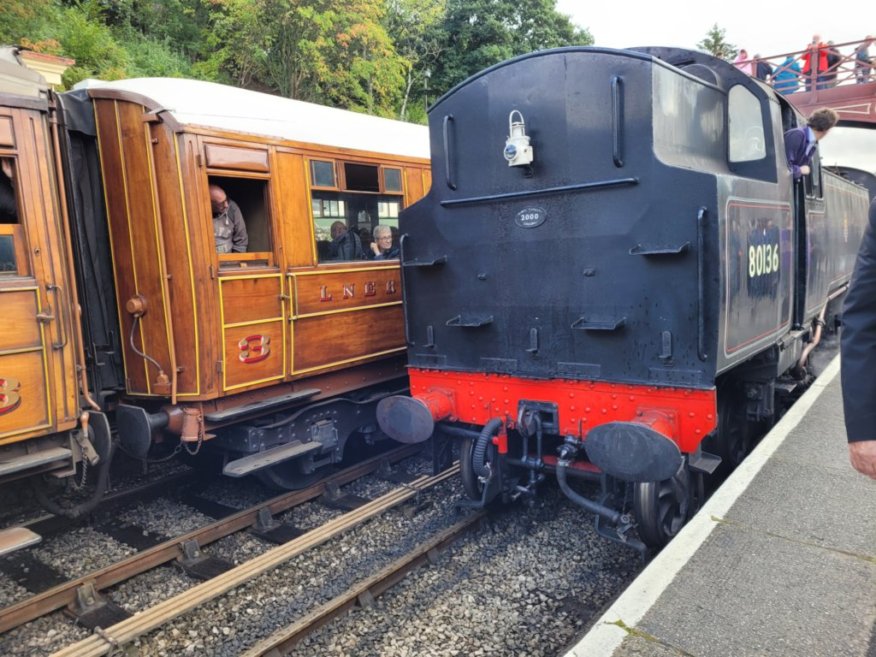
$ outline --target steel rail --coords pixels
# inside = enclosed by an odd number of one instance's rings
[[[327,523],[285,544],[272,549],[225,573],[185,591],[110,627],[101,630],[87,638],[53,653],[52,657],[100,657],[111,652],[183,614],[267,572],[306,551],[319,545],[412,498],[424,490],[458,474],[459,468],[458,464],[433,477],[423,476]]]
[[[75,602],[77,588],[90,583],[98,592],[177,558],[181,553],[181,544],[195,539],[201,547],[253,525],[256,521],[260,510],[266,508],[273,515],[284,511],[320,496],[332,485],[341,486],[377,470],[383,461],[394,462],[416,454],[421,446],[405,446],[379,455],[329,477],[305,489],[283,494],[223,519],[139,552],[123,560],[60,585],[0,610],[0,634]]]
[[[442,531],[370,577],[356,584],[347,591],[313,610],[286,627],[279,630],[241,654],[241,657],[270,657],[274,655],[284,654],[296,643],[323,625],[340,616],[358,603],[366,605],[404,579],[407,574],[429,561],[434,561],[436,553],[444,549],[470,530],[486,516],[486,512],[481,510],[471,514],[452,526]]]

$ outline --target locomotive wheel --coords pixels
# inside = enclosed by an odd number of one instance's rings
[[[478,476],[474,471],[473,464],[473,452],[476,442],[475,438],[466,437],[462,441],[460,449],[460,468],[463,487],[467,497],[473,500],[481,500],[483,492],[484,485],[479,481]],[[485,457],[485,462],[489,464],[494,464],[496,453],[496,447],[490,443],[487,449]]]
[[[696,479],[689,471],[685,460],[677,474],[670,479],[659,482],[641,482],[634,484],[633,508],[638,525],[638,533],[643,542],[650,547],[657,548],[664,546],[680,531],[693,513],[697,497]]]
[[[755,432],[751,422],[746,418],[743,403],[739,396],[731,389],[727,389],[723,395],[719,394],[718,409],[718,429],[714,447],[721,458],[727,473],[732,472],[745,458],[753,447]]]

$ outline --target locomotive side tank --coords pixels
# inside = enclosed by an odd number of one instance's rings
[[[479,501],[532,494],[546,473],[555,471],[566,494],[596,514],[601,533],[644,549],[629,532],[635,524],[645,544],[660,545],[676,533],[697,501],[700,474],[714,471],[720,460],[737,462],[751,444],[750,424],[772,420],[777,392],[791,392],[797,382],[784,374],[803,371],[814,320],[830,321],[849,277],[866,216],[865,190],[817,168],[804,182],[793,182],[785,157],[782,133],[801,119],[773,90],[718,59],[685,50],[571,48],[533,53],[490,68],[451,90],[430,109],[432,166],[436,182],[426,198],[401,214],[402,262],[412,398],[394,397],[381,402],[377,414],[383,430],[400,440],[426,440],[439,420],[443,431],[464,436],[462,460],[465,491]],[[574,475],[602,480],[599,502],[580,495],[568,485]],[[635,519],[626,512],[628,486],[633,488]]]

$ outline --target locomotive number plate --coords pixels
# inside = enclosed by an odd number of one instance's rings
[[[546,220],[547,213],[544,209],[535,207],[521,209],[515,216],[515,224],[522,228],[535,228],[543,224]]]

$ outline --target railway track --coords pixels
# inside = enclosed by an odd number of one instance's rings
[[[164,564],[176,560],[195,577],[208,577],[211,568],[216,568],[216,562],[207,560],[200,552],[203,547],[242,530],[253,528],[268,541],[284,540],[296,530],[272,521],[274,516],[306,502],[323,496],[336,497],[339,487],[416,453],[419,448],[410,446],[393,450],[346,469],[307,488],[278,496],[241,511],[234,512],[214,522],[173,538],[156,543],[112,564],[61,583],[0,610],[0,634],[59,609],[67,609],[80,624],[93,627],[121,613],[98,595],[104,590]],[[79,525],[50,517],[35,521],[30,525],[57,534]],[[129,528],[125,538],[134,543],[150,542],[150,532]],[[135,491],[117,495],[115,504],[128,499]],[[137,490],[158,494],[153,483],[146,488]],[[213,505],[213,514],[222,515],[224,510]],[[201,508],[210,504],[201,502]]]
[[[228,571],[118,623],[105,628],[97,628],[91,636],[54,653],[52,657],[95,657],[110,653],[178,617],[269,571],[285,562],[346,532],[377,516],[414,498],[430,488],[458,474],[458,466],[454,466],[433,477],[422,476],[393,490],[379,498],[348,512],[301,536],[275,548]]]

